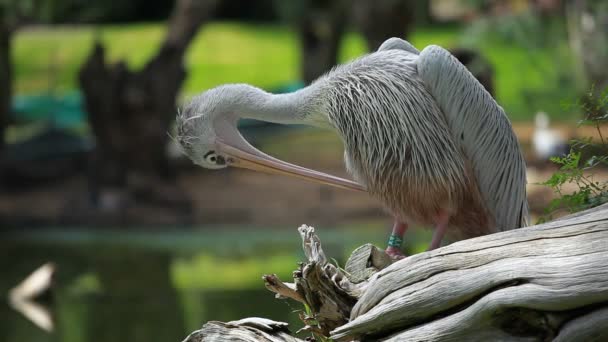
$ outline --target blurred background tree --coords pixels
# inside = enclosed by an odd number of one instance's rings
[[[169,164],[166,149],[170,124],[175,116],[176,98],[186,75],[183,62],[184,53],[202,24],[211,16],[216,0],[178,0],[168,23],[167,34],[157,53],[139,72],[129,71],[124,62],[119,62],[113,66],[106,65],[102,43],[98,41],[92,53],[81,69],[80,81],[92,130],[96,138],[96,145],[93,169],[95,178],[92,182],[94,202],[105,210],[121,211],[127,198],[139,195],[139,200],[168,201],[183,205],[182,192],[173,189],[174,174]]]
[[[496,63],[500,58],[514,60],[514,66],[518,64],[525,68],[525,77],[520,76],[524,69],[516,68],[497,76],[496,95],[499,100],[507,97],[513,99],[507,110],[512,113],[525,113],[529,116],[540,110],[556,115],[565,115],[558,99],[564,99],[574,94],[582,95],[587,87],[578,82],[573,71],[575,61],[567,41],[568,34],[564,18],[565,4],[558,0],[522,1],[496,1],[468,0],[467,3],[479,13],[467,28],[461,38],[462,46],[482,49],[496,67]],[[514,55],[511,50],[500,50],[489,48],[499,42],[521,49],[521,54]]]
[[[5,141],[4,136],[4,132],[9,119],[9,114],[11,109],[12,93],[12,84],[13,76],[11,58],[11,52],[13,33],[26,21],[41,17],[42,11],[39,5],[43,1],[27,0],[22,1],[8,0],[2,0],[0,3],[0,152],[2,151]]]
[[[299,0],[297,1],[276,1],[275,3],[281,16],[285,21],[294,23],[298,34],[302,52],[301,59],[301,70],[302,80],[307,84],[331,69],[337,62],[339,45],[347,23],[348,18],[345,14],[348,10],[349,1],[343,0],[328,1],[322,0]]]
[[[600,91],[608,86],[608,69],[607,65],[608,57],[608,2],[601,0],[571,0],[566,2],[566,8],[568,35],[571,48],[574,53],[576,62],[580,76],[583,85],[593,84],[595,88]]]

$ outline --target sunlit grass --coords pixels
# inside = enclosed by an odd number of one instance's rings
[[[284,26],[255,26],[240,24],[232,24],[219,23],[206,26],[196,38],[187,55],[187,65],[191,72],[185,86],[185,92],[189,94],[213,87],[225,83],[248,83],[265,88],[275,87],[298,79],[299,69],[299,54],[298,45],[293,32]]]
[[[218,22],[204,26],[189,48],[186,58],[186,63],[189,73],[184,88],[184,94],[190,94],[222,84],[243,82],[266,88],[272,88],[298,79],[300,62],[299,44],[293,29],[283,25],[268,25]],[[77,76],[78,70],[91,50],[95,37],[100,37],[107,48],[108,61],[116,62],[123,59],[131,69],[141,68],[153,56],[164,36],[164,25],[159,23],[150,23],[117,26],[107,25],[99,27],[83,26],[36,28],[19,32],[16,37],[13,57],[16,70],[16,93],[26,93],[44,91],[53,86],[58,92],[77,88]],[[425,29],[415,33],[411,41],[422,47],[431,43],[447,45],[456,38],[457,31],[442,29]],[[340,61],[346,61],[357,57],[366,52],[365,42],[358,34],[350,33],[345,36],[340,52]]]
[[[295,254],[282,254],[262,256],[250,256],[246,258],[219,258],[208,254],[202,253],[193,257],[176,259],[173,263],[171,270],[174,286],[178,289],[202,288],[207,289],[228,289],[261,288],[263,284],[261,274],[276,274],[281,278],[288,280],[291,273],[297,266],[298,259]]]
[[[140,69],[154,55],[165,34],[165,27],[162,22],[124,25],[41,27],[19,31],[14,40],[13,60],[15,67],[15,87],[18,94],[42,92],[52,89],[60,92],[78,89],[77,75],[79,69],[91,50],[95,36],[101,37],[107,48],[107,59],[112,62],[124,60],[130,69]],[[298,80],[300,71],[300,54],[297,36],[289,26],[225,22],[214,22],[203,27],[192,43],[186,55],[188,74],[182,93],[187,96],[224,83],[248,83],[271,90],[282,85]],[[493,64],[496,75],[495,81],[498,101],[513,120],[530,119],[536,110],[550,110],[556,113],[559,101],[571,94],[556,94],[558,98],[534,96],[550,88],[558,90],[555,70],[558,66],[551,51],[540,50],[531,52],[503,41],[491,40],[480,43],[478,47]],[[456,46],[463,36],[462,28],[455,26],[419,27],[409,38],[415,46],[422,48],[430,44],[437,44],[448,48]],[[344,62],[357,57],[366,52],[365,42],[359,34],[351,32],[345,35],[340,51],[340,61]],[[529,58],[532,52],[535,58]]]
[[[124,60],[129,68],[136,70],[142,67],[155,53],[164,36],[164,26],[158,23],[118,26],[103,26],[99,28],[87,26],[37,28],[20,32],[16,35],[13,57],[15,68],[15,87],[17,93],[27,93],[45,91],[52,87],[59,92],[77,88],[77,73],[92,48],[96,35],[101,38],[107,49],[107,59],[112,62]],[[206,26],[201,30],[190,47],[186,57],[186,66],[189,72],[184,88],[185,94],[191,94],[221,84],[231,82],[244,82],[263,87],[271,87],[297,79],[299,60],[297,43],[292,32],[281,26],[266,26],[229,23],[215,23]]]

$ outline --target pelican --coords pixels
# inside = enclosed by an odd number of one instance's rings
[[[247,84],[230,84],[217,87],[196,95],[178,114],[176,139],[194,163],[209,169],[218,169],[232,166],[297,177],[355,191],[366,191],[384,204],[395,220],[386,251],[394,259],[402,258],[401,245],[405,231],[412,224],[435,226],[429,249],[440,247],[443,238],[462,239],[520,227],[527,224],[528,212],[525,164],[519,145],[508,119],[503,110],[464,66],[445,49],[432,45],[420,51],[408,42],[398,38],[391,38],[383,43],[378,50],[335,68],[303,89],[287,94],[271,94]],[[242,117],[283,124],[303,124],[332,129],[342,138],[345,148],[345,164],[354,181],[337,177],[284,162],[267,155],[250,145],[237,130],[236,123]]]

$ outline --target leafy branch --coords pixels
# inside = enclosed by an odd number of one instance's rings
[[[597,181],[592,173],[596,168],[608,166],[608,152],[603,127],[608,121],[608,87],[599,93],[593,88],[582,98],[572,103],[567,103],[563,105],[565,109],[574,109],[583,111],[583,119],[579,120],[576,126],[591,126],[596,128],[598,138],[588,137],[572,140],[570,152],[566,156],[550,158],[553,162],[560,166],[559,170],[552,175],[549,179],[539,184],[549,186],[559,196],[552,200],[539,221],[543,222],[551,218],[554,213],[559,210],[566,210],[571,213],[594,207],[604,203],[608,202],[608,181]],[[565,186],[574,184],[576,189],[572,192],[566,192]]]

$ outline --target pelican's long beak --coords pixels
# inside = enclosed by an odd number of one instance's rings
[[[287,175],[336,187],[349,190],[362,191],[366,191],[365,187],[353,181],[344,179],[320,172],[308,169],[279,160],[263,153],[252,146],[242,138],[235,144],[228,144],[221,141],[216,142],[220,151],[228,157],[228,165],[274,174]]]

